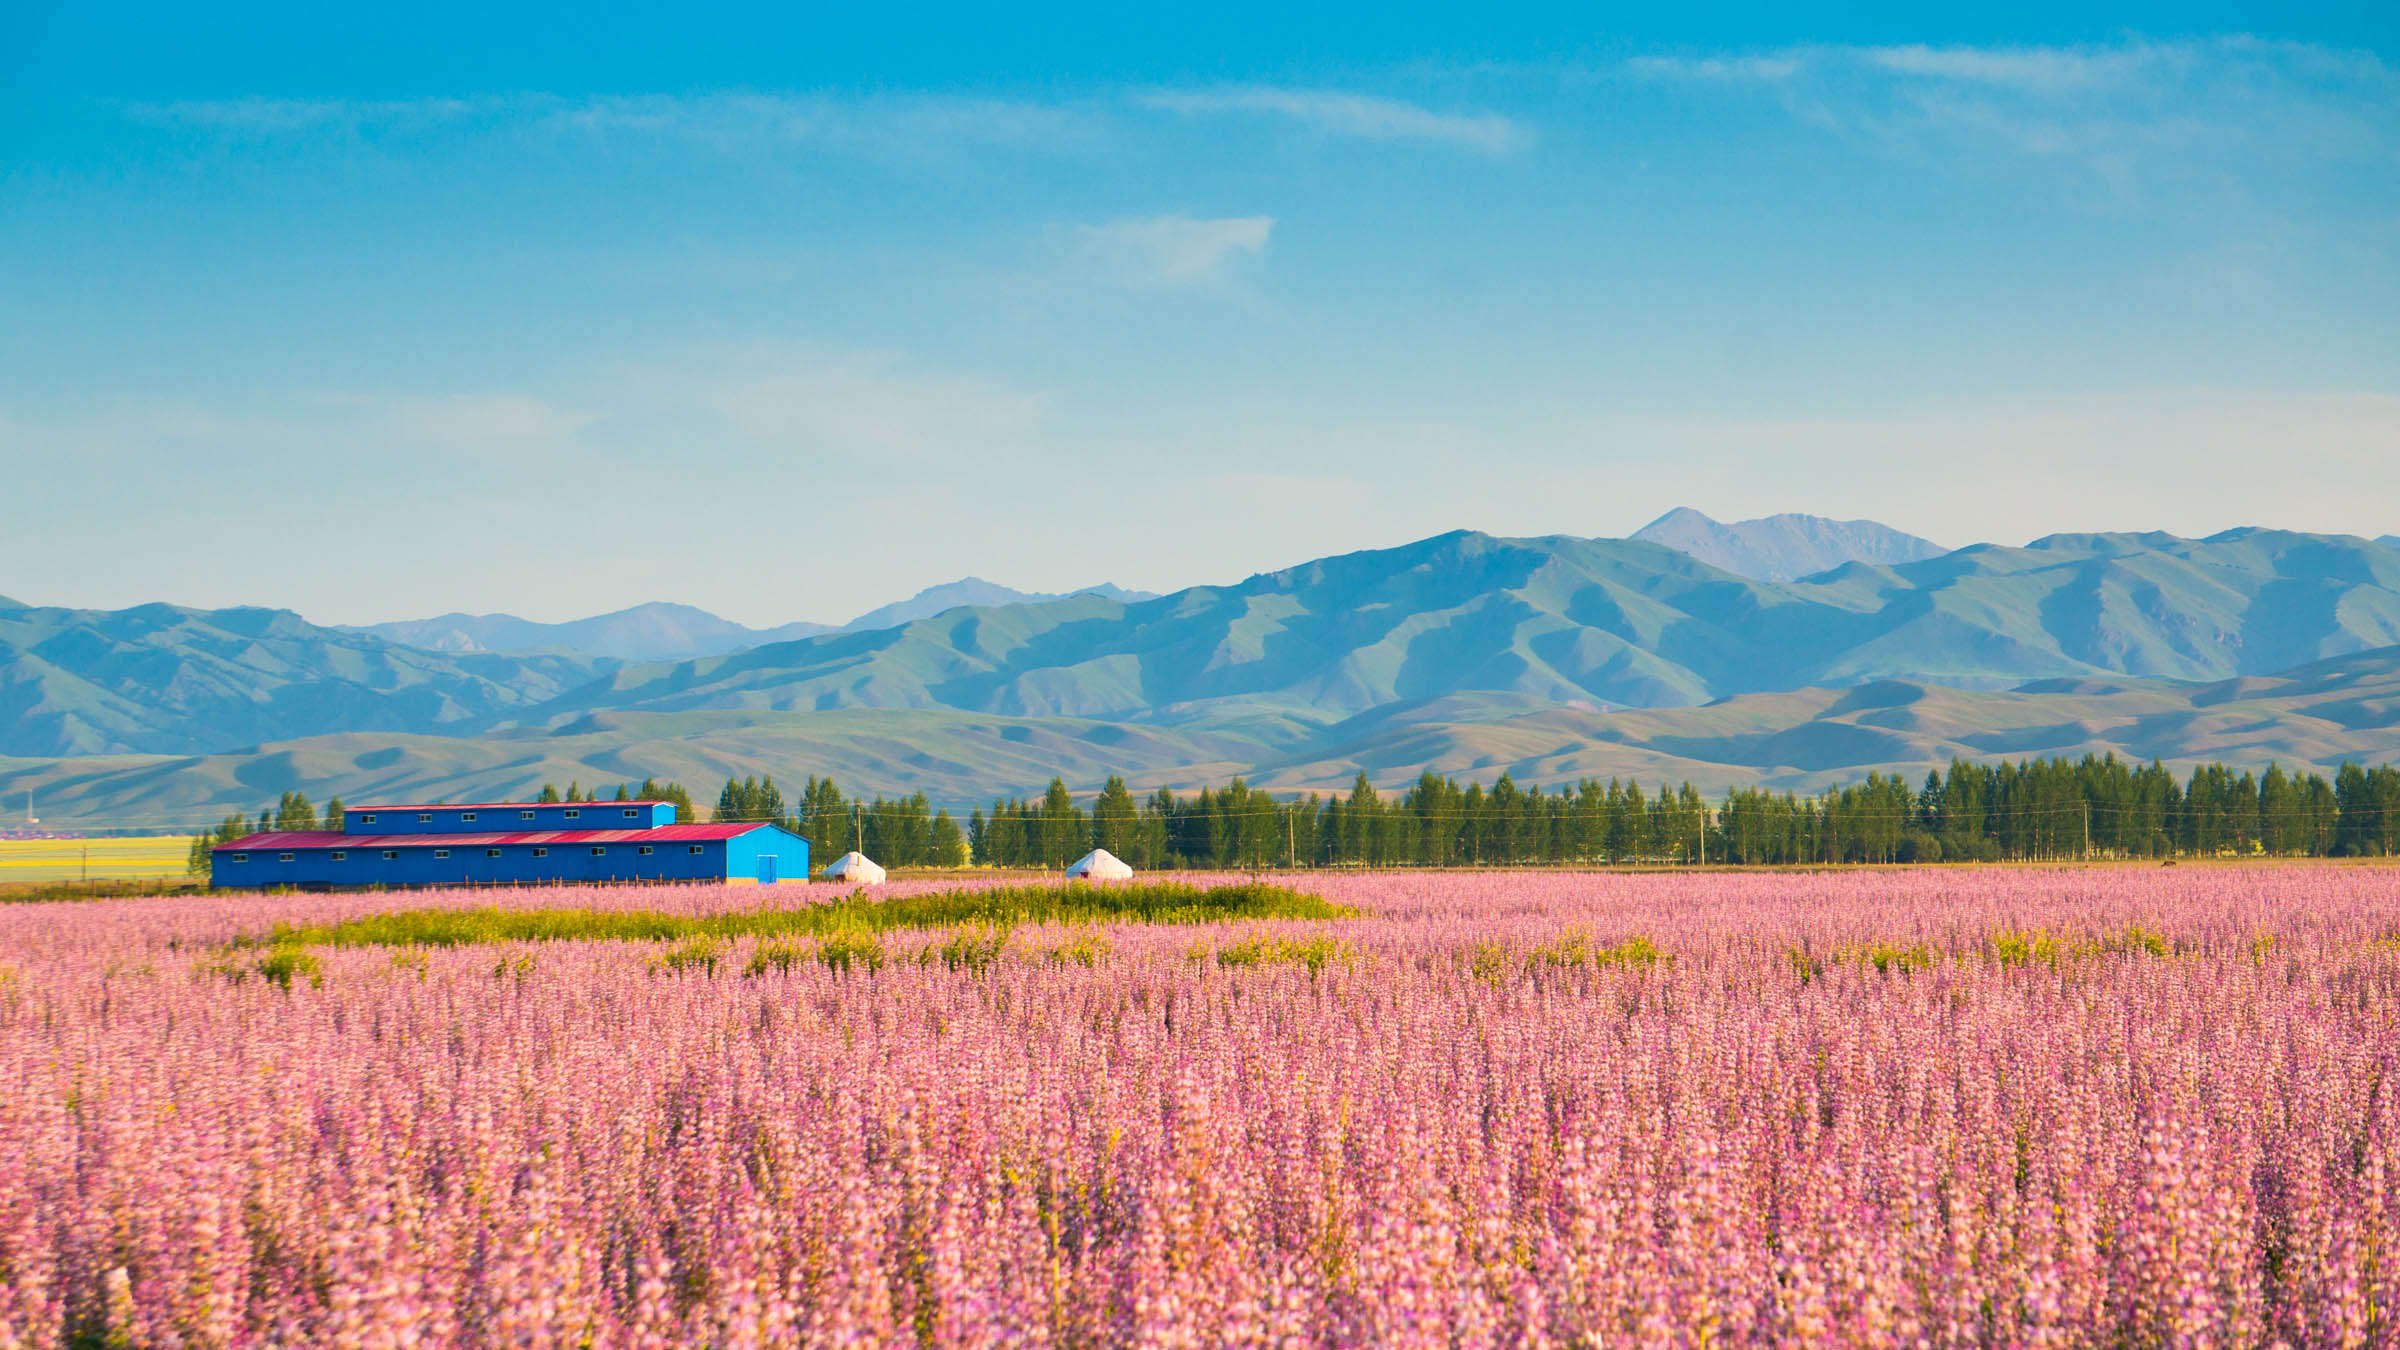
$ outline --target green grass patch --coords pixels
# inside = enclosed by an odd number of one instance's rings
[[[1349,944],[1325,937],[1306,940],[1261,937],[1217,948],[1212,955],[1219,966],[1231,968],[1286,964],[1305,965],[1312,973],[1321,972],[1328,963],[1349,964],[1356,956]]]
[[[877,934],[895,929],[960,928],[1003,930],[1026,924],[1123,922],[1161,924],[1201,924],[1250,919],[1328,919],[1349,915],[1350,909],[1280,886],[1256,882],[1204,888],[1185,883],[1160,882],[1143,884],[1018,886],[939,891],[875,901],[856,894],[825,904],[690,916],[656,912],[577,909],[421,909],[360,917],[332,924],[277,925],[267,936],[243,939],[243,946],[449,946],[552,941],[688,941],[700,939],[819,937],[821,954],[841,947],[846,957],[872,969],[883,961]]]

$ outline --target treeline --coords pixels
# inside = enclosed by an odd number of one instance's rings
[[[329,800],[321,817],[308,796],[300,791],[282,792],[276,805],[262,809],[255,820],[240,812],[229,814],[213,831],[195,835],[187,856],[187,874],[203,877],[212,875],[212,850],[216,845],[228,843],[252,833],[273,832],[342,831],[346,808],[338,795]]]
[[[689,823],[698,819],[692,798],[681,783],[646,777],[639,786],[630,788],[623,782],[616,785],[613,796],[603,799],[597,791],[585,792],[578,782],[571,782],[563,794],[552,784],[546,782],[535,800],[540,803],[565,803],[607,801],[668,801],[676,806],[676,821]]]
[[[1164,789],[1138,798],[1114,776],[1085,809],[1058,780],[1039,799],[1003,798],[970,814],[966,834],[974,861],[991,865],[1059,867],[1091,847],[1105,848],[1137,867],[1500,865],[1543,863],[1770,864],[2239,856],[2376,856],[2400,853],[2400,768],[2344,764],[2332,778],[2270,766],[2262,775],[2206,764],[2182,780],[2160,764],[2136,765],[2110,755],[1983,764],[1958,760],[1913,786],[1902,776],[1871,773],[1862,782],[1808,795],[1740,788],[1710,802],[1688,782],[1678,787],[1589,778],[1552,790],[1519,785],[1505,772],[1489,786],[1426,773],[1402,795],[1385,796],[1362,773],[1347,794],[1277,797],[1236,780],[1183,797]]]
[[[2159,764],[2133,765],[2112,756],[1989,764],[1954,761],[1947,773],[1930,773],[1914,791],[1901,777],[1870,774],[1864,783],[1809,797],[1753,791],[1728,792],[1715,824],[1726,860],[1735,862],[1914,861],[2196,856],[2375,856],[2400,852],[2400,769],[2343,764],[2331,780],[2314,773],[2293,774],[2273,764],[2262,774],[2236,773],[2222,764],[2200,766],[2184,781]]]
[[[772,777],[727,779],[709,819],[773,823],[808,839],[817,868],[855,848],[888,867],[983,865],[1056,869],[1099,847],[1140,868],[1260,868],[1276,866],[1462,866],[1558,863],[1767,864],[2243,856],[2382,856],[2400,853],[2400,768],[2343,764],[2332,777],[2271,767],[2259,774],[2206,764],[2181,779],[2160,764],[2136,765],[2110,755],[1984,764],[1958,760],[1913,786],[1904,777],[1870,772],[1862,782],[1811,795],[1738,788],[1711,802],[1688,782],[1678,787],[1589,778],[1551,790],[1518,784],[1505,772],[1488,786],[1426,772],[1402,794],[1385,796],[1361,773],[1347,794],[1275,796],[1240,779],[1183,796],[1165,788],[1138,797],[1115,775],[1086,806],[1055,778],[1041,797],[1001,797],[960,821],[919,792],[899,798],[848,798],[830,777],[808,777],[796,801],[787,802]],[[305,795],[293,791],[252,819],[238,813],[193,842],[191,870],[206,874],[209,847],[257,830],[340,829],[344,805],[335,798],[320,816]],[[649,779],[606,800],[672,800],[681,822],[699,819],[681,784]],[[571,782],[564,794],[547,784],[539,801],[604,801]]]

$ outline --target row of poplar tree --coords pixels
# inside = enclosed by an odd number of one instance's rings
[[[2332,778],[2270,766],[2262,775],[2207,764],[2182,780],[2160,764],[2138,765],[2111,755],[1984,764],[1958,760],[1914,786],[1902,776],[1871,773],[1859,783],[1808,795],[1741,788],[1710,801],[1688,782],[1678,788],[1590,778],[1548,791],[1502,774],[1488,786],[1428,773],[1398,796],[1380,793],[1362,772],[1348,794],[1276,796],[1241,780],[1186,796],[1164,789],[1139,797],[1116,775],[1089,801],[1080,801],[1057,779],[1037,798],[1004,797],[970,811],[963,828],[919,793],[899,800],[849,801],[830,778],[809,778],[796,811],[757,812],[734,818],[775,819],[808,838],[820,859],[857,847],[886,866],[980,864],[1057,868],[1097,846],[1138,867],[1384,866],[1612,862],[1765,864],[2189,856],[2362,856],[2400,853],[2400,769],[2344,764]],[[728,783],[726,801],[740,807],[742,784]]]
[[[1678,788],[1589,778],[1548,791],[1501,774],[1490,786],[1427,773],[1400,795],[1381,794],[1362,772],[1348,794],[1275,796],[1240,779],[1184,796],[1164,788],[1139,797],[1116,775],[1085,804],[1056,779],[1040,797],[1003,797],[959,820],[920,792],[897,798],[850,799],[830,777],[811,777],[789,803],[771,776],[727,781],[709,818],[774,823],[808,839],[820,863],[855,849],[887,866],[1061,867],[1092,848],[1105,848],[1138,868],[1455,865],[1615,862],[1764,864],[2194,856],[2363,856],[2400,854],[2400,768],[2343,764],[2332,778],[2270,766],[2262,775],[2206,764],[2182,780],[2158,763],[2135,765],[2112,755],[1983,764],[1958,760],[1914,786],[1902,776],[1870,773],[1863,782],[1809,795],[1738,788],[1711,802],[1688,782]],[[238,814],[193,842],[193,870],[205,871],[207,846],[257,830],[340,829],[342,802],[330,801],[321,820],[305,795],[293,792],[252,821]],[[682,821],[698,818],[681,784],[647,780],[636,789],[620,784],[613,800],[672,800]],[[546,785],[540,801],[602,800],[571,783],[565,795]]]

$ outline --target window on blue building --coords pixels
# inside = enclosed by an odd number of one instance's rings
[[[644,845],[639,847],[638,851],[639,855],[644,856],[652,855],[654,851],[652,847]]]
[[[448,859],[450,855],[449,849],[435,849],[434,856],[438,859]]]
[[[592,846],[590,852],[592,856],[605,856],[607,849],[603,846]]]
[[[579,810],[573,809],[567,809],[563,814],[565,819],[578,819],[580,815]]]
[[[627,808],[622,812],[625,819],[637,819],[639,815],[638,810],[633,808]]]
[[[432,813],[428,812],[418,814],[418,821],[421,823],[430,823],[433,818]]]
[[[340,850],[336,850],[331,853],[332,861],[339,862],[346,861],[347,855],[346,851]]]
[[[462,812],[460,818],[463,823],[476,821],[479,815],[475,812]]]
[[[700,844],[689,845],[688,852],[693,855],[701,855],[704,851],[704,846]]]
[[[387,849],[382,851],[382,858],[386,861],[396,861],[399,855],[397,849]]]
[[[278,856],[278,861],[287,863],[294,861],[294,854],[290,852],[281,852]]]
[[[375,813],[365,813],[358,817],[361,823],[366,824],[372,824],[376,823],[377,817]]]
[[[545,847],[537,847],[533,849],[533,856],[537,858],[543,858],[548,856],[549,850]]]
[[[498,848],[489,848],[487,851],[487,857],[492,858],[499,858],[502,851]]]
[[[248,861],[248,857],[247,852],[231,854],[233,862],[244,863]]]
[[[536,812],[532,810],[521,810],[519,819],[528,821],[536,819]]]

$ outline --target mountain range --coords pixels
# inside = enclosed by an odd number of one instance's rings
[[[1001,793],[1035,793],[1056,774],[1081,792],[1120,772],[1143,790],[1218,785],[1237,773],[1276,791],[1346,791],[1357,772],[1395,790],[1427,770],[1488,782],[1501,772],[1549,788],[1587,776],[1810,791],[1878,770],[1916,777],[1957,758],[2112,753],[2186,770],[2197,761],[2298,766],[2400,760],[2400,647],[2315,662],[2282,674],[2193,685],[2122,679],[2048,680],[2010,691],[1966,691],[1907,680],[1745,695],[1693,707],[1606,713],[1507,694],[1463,694],[1399,704],[1329,723],[1229,706],[1171,725],[1065,718],[1025,718],[942,710],[851,709],[807,714],[749,711],[596,714],[563,728],[458,737],[353,733],[299,739],[206,756],[93,756],[0,762],[0,795],[13,805],[31,792],[45,820],[192,830],[300,787],[320,800],[492,800],[531,796],[544,782],[606,787],[656,774],[707,791],[728,776],[771,774],[789,785],[819,773],[854,791],[926,794],[960,813]]]
[[[508,779],[708,774],[749,765],[785,776],[816,766],[870,792],[924,783],[971,795],[1112,767],[1160,782],[1270,771],[1298,784],[1344,779],[1359,766],[1412,778],[1414,765],[1515,766],[1546,778],[1573,765],[1677,765],[1700,782],[1781,781],[1940,757],[2100,746],[2143,755],[2221,754],[2314,761],[2378,751],[2399,713],[2389,693],[2355,699],[2322,717],[2238,683],[2360,660],[2323,678],[2384,679],[2376,651],[2400,644],[2400,547],[2356,537],[2244,528],[2198,540],[2157,533],[2056,535],[2016,549],[1985,544],[1898,562],[1855,557],[1782,581],[1746,576],[1650,539],[1500,538],[1466,530],[1155,597],[1108,588],[1048,598],[965,580],[821,633],[748,629],[683,606],[651,605],[569,625],[526,625],[497,615],[444,651],[260,608],[71,610],[0,601],[0,756],[0,782],[117,806],[228,795],[240,804],[269,782],[326,791],[506,792]],[[1695,549],[1740,544],[1742,567],[1806,568],[1845,548],[1886,558],[1934,546],[1867,523],[1770,518],[1724,526],[1690,511],[1661,519]],[[619,655],[680,645],[737,644],[671,660]],[[2240,706],[2257,726],[2239,735],[2210,710]]]
[[[963,608],[884,630],[816,637],[709,659],[622,667],[509,718],[524,725],[560,725],[588,712],[916,708],[1173,723],[1229,702],[1329,722],[1392,704],[1462,693],[1505,693],[1598,709],[1692,705],[1731,695],[1904,678],[1969,689],[2001,689],[2038,679],[2127,676],[2205,683],[2400,642],[2400,553],[2354,537],[2240,529],[2199,541],[2161,534],[2051,536],[2019,549],[1980,545],[1897,567],[1850,563],[1792,584],[1748,581],[1653,543],[1562,537],[1507,539],[1462,531],[1128,604],[1093,596],[997,609]]]
[[[1785,513],[1726,525],[1688,507],[1672,510],[1628,537],[1634,540],[1664,545],[1725,571],[1755,580],[1787,582],[1856,562],[1887,565],[1923,561],[1948,551],[1926,540],[1868,520],[1839,521],[1811,515]]]
[[[545,624],[502,614],[450,613],[433,618],[339,627],[411,647],[440,652],[515,652],[561,650],[618,662],[661,661],[722,654],[820,634],[889,627],[961,606],[997,606],[1044,602],[1086,592],[1126,601],[1150,598],[1148,593],[1125,590],[1107,582],[1078,592],[1049,593],[1025,592],[973,577],[923,589],[909,598],[873,609],[843,625],[795,622],[762,629],[749,627],[682,603],[652,602],[581,620]]]

